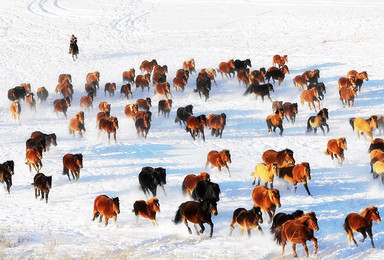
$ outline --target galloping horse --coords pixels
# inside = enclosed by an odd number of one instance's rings
[[[135,70],[136,69],[132,68],[128,71],[124,71],[122,74],[122,78],[123,82],[134,83],[135,74]]]
[[[89,109],[91,106],[93,111],[93,106],[92,101],[94,100],[93,93],[91,92],[86,96],[82,96],[80,99],[80,106],[89,111]]]
[[[104,88],[105,95],[106,97],[106,92],[108,92],[110,97],[113,97],[114,96],[114,92],[116,89],[116,83],[111,83],[109,82],[105,84],[105,90]]]
[[[359,93],[360,92],[362,84],[363,84],[363,80],[369,81],[368,76],[366,71],[365,71],[358,73],[354,70],[352,70],[347,73],[347,78],[353,81],[356,87],[356,91],[358,89]]]
[[[271,132],[272,132],[272,128],[274,133],[277,127],[278,128],[280,129],[280,133],[278,134],[282,135],[283,131],[282,121],[284,117],[284,113],[283,109],[279,109],[274,113],[276,114],[270,115],[266,118],[266,122],[268,127],[268,131]]]
[[[234,211],[230,227],[231,227],[231,230],[229,235],[231,235],[234,229],[237,224],[240,226],[240,233],[242,234],[244,229],[246,229],[249,237],[251,236],[251,232],[250,234],[251,229],[256,229],[256,227],[259,231],[263,232],[259,224],[263,223],[262,214],[260,207],[254,207],[250,210],[246,210],[245,208],[238,208]]]
[[[169,101],[167,94],[171,97],[169,98],[172,99],[172,96],[170,92],[170,84],[167,82],[163,82],[165,83],[159,83],[155,86],[155,90],[156,94],[163,95],[164,95],[164,96],[168,102],[168,99]]]
[[[42,157],[42,153],[37,150],[27,150],[26,154],[26,158],[27,162],[30,172],[31,172],[31,165],[32,165],[38,174],[39,171],[42,167],[43,166],[41,161]]]
[[[304,89],[304,86],[307,86],[307,81],[305,77],[301,75],[297,75],[293,80],[294,85],[299,89],[300,86],[300,89]]]
[[[354,84],[354,79],[352,76],[351,78],[341,77],[340,79],[339,77],[338,84],[339,90],[343,87],[345,87],[352,88]]]
[[[221,167],[223,167],[227,169],[229,175],[230,177],[230,172],[227,163],[231,163],[231,156],[229,150],[223,149],[225,150],[219,151],[221,152],[215,151],[213,150],[209,152],[207,156],[207,160],[205,168],[207,168],[208,165],[211,164],[212,168],[216,166],[221,174]]]
[[[129,104],[125,106],[124,112],[127,118],[131,118],[135,120],[135,115],[138,111],[138,107],[137,103],[132,103],[134,104]]]
[[[20,122],[20,118],[21,108],[19,100],[15,100],[11,105],[10,107],[10,111],[14,120],[18,120],[19,124]]]
[[[330,139],[327,144],[327,148],[325,152],[326,155],[330,155],[332,160],[334,159],[334,155],[339,161],[340,165],[342,164],[345,158],[344,157],[344,150],[347,150],[347,143],[346,138],[342,137],[343,138],[334,139]]]
[[[203,223],[208,223],[211,228],[210,233],[210,237],[212,237],[214,224],[212,223],[211,216],[212,214],[216,215],[218,214],[216,201],[211,199],[212,200],[204,200],[200,202],[190,201],[185,202],[180,205],[175,215],[174,222],[175,224],[179,224],[182,220],[187,227],[190,234],[192,234],[191,228],[188,225],[188,221],[199,225],[201,229],[200,231],[201,235],[205,229]]]
[[[279,190],[275,189],[269,189],[263,186],[257,186],[253,189],[252,193],[252,197],[254,204],[255,207],[259,206],[264,212],[268,214],[270,218],[268,222],[270,224],[275,213],[276,207],[281,207],[280,200],[280,194]]]
[[[366,139],[366,137],[364,134],[364,133],[368,135],[370,137],[370,141],[374,140],[373,139],[373,132],[376,127],[377,129],[377,116],[375,115],[371,116],[370,115],[369,119],[359,118],[350,118],[349,122],[352,127],[353,131],[357,130],[356,131],[359,139],[360,137],[360,132]]]
[[[372,220],[379,224],[381,220],[377,207],[371,206],[366,208],[359,214],[355,213],[351,213],[346,217],[344,225],[344,229],[348,236],[348,243],[350,243],[351,238],[357,247],[357,243],[353,235],[354,232],[359,232],[363,235],[363,239],[359,241],[364,242],[367,236],[366,234],[367,232],[371,240],[372,247],[375,248],[373,240],[372,229]]]
[[[298,107],[297,103],[295,103],[285,102],[283,105],[283,109],[285,118],[288,120],[288,118],[290,119],[293,124],[295,121],[296,115],[298,112]]]
[[[114,218],[115,223],[117,219],[117,214],[121,213],[120,212],[120,206],[119,199],[118,197],[112,198],[107,197],[109,196],[104,195],[100,195],[98,196],[97,196],[94,202],[93,218],[92,221],[94,221],[99,215],[100,217],[100,222],[101,222],[104,215],[105,219],[105,227],[106,225],[107,227],[109,218]]]
[[[43,103],[41,102],[46,101],[47,97],[48,99],[49,94],[46,88],[44,87],[40,87],[39,89],[38,87],[37,94],[37,98],[40,99],[40,103]]]
[[[118,119],[115,117],[110,117],[106,118],[101,118],[99,124],[99,136],[102,130],[106,131],[108,134],[108,144],[110,141],[110,134],[113,133],[113,135],[115,143],[116,143],[116,132],[119,127],[118,124]]]
[[[195,72],[196,75],[195,66],[195,62],[193,58],[192,58],[188,60],[183,62],[183,69],[187,71],[191,74],[193,73],[191,72]]]
[[[161,211],[160,210],[160,206],[159,201],[157,198],[152,198],[146,201],[142,200],[138,200],[134,203],[132,212],[134,212],[137,218],[136,219],[136,223],[139,215],[152,221],[153,226],[157,226],[158,225],[156,221],[156,213]]]
[[[80,169],[83,168],[83,155],[81,154],[67,154],[63,156],[63,170],[62,174],[68,176],[69,182],[71,182],[70,176],[69,173],[69,169],[71,172],[73,181],[75,181],[76,182],[79,178],[80,173]]]
[[[328,109],[326,108],[321,109],[316,116],[310,116],[307,122],[307,132],[311,132],[313,130],[316,135],[317,129],[319,126],[322,131],[325,136],[325,132],[323,126],[326,126],[327,128],[327,133],[329,133],[329,126],[326,122],[326,121],[328,118]]]
[[[157,62],[154,58],[153,60],[149,62],[150,61],[145,60],[142,62],[140,67],[141,73],[145,72],[149,73],[148,74],[152,72],[152,71],[156,64],[157,66]]]
[[[278,244],[282,244],[282,255],[284,254],[284,250],[287,240],[294,244],[292,245],[294,257],[297,257],[296,248],[296,244],[300,243],[303,245],[306,257],[309,257],[308,250],[306,245],[306,241],[309,240],[314,242],[314,254],[316,254],[318,249],[317,239],[314,236],[314,231],[318,231],[319,229],[317,222],[316,214],[314,212],[310,212],[304,215],[299,218],[293,220],[289,220],[285,222],[282,226],[275,229],[274,239]]]
[[[137,120],[136,119],[135,125],[137,132],[138,136],[140,136],[140,135],[146,139],[147,135],[151,125],[149,118],[150,117],[143,117],[145,118],[141,118]]]
[[[205,115],[203,114],[196,117],[194,116],[189,116],[186,122],[186,131],[190,133],[193,139],[195,140],[195,137],[198,136],[199,133],[201,133],[203,140],[204,141],[205,141],[204,128],[207,124],[207,120]]]
[[[262,158],[263,162],[267,165],[272,165],[270,164],[276,163],[278,167],[283,167],[284,165],[291,164],[295,164],[295,161],[293,157],[293,151],[287,148],[286,149],[276,152],[277,151],[271,149],[267,150],[263,153]]]
[[[187,193],[190,198],[191,196],[191,194],[194,189],[199,181],[206,180],[210,181],[210,176],[209,174],[205,172],[202,172],[198,175],[190,174],[185,177],[182,184],[182,190],[184,194]]]
[[[70,99],[67,97],[66,97],[62,99],[56,99],[53,103],[54,109],[56,113],[57,116],[58,114],[58,112],[63,112],[63,113],[67,119],[66,111],[67,112],[68,107],[70,107]]]
[[[83,135],[83,131],[84,133],[86,131],[84,125],[84,113],[85,112],[81,111],[77,113],[75,117],[70,120],[69,126],[69,130],[72,135],[73,133],[73,137],[75,137],[75,131],[79,131],[79,135],[80,139]]]
[[[311,103],[314,108],[314,109],[316,113],[316,108],[314,102],[315,101],[319,102],[318,103],[318,107],[320,110],[320,102],[318,99],[318,94],[316,88],[312,88],[309,90],[303,90],[300,96],[301,98],[301,104],[304,105],[304,102],[308,102],[308,105],[311,111]]]
[[[99,71],[93,71],[95,72],[88,73],[86,76],[86,81],[87,83],[91,83],[96,89],[99,89],[100,74]]]
[[[279,213],[274,216],[272,224],[270,230],[272,234],[275,234],[275,229],[283,225],[286,221],[296,219],[304,215],[304,212],[301,210],[296,210],[296,211],[290,214],[285,214],[287,213],[281,212]]]
[[[226,124],[226,114],[224,113],[219,114],[211,114],[207,115],[207,123],[208,125],[211,129],[211,135],[214,136],[214,134],[217,138],[219,135],[221,139],[222,138],[222,134],[225,126]]]
[[[227,62],[220,62],[218,70],[221,74],[223,78],[223,75],[224,73],[227,78],[231,78],[231,74],[235,75],[234,68],[235,70],[234,60],[232,59]]]
[[[282,67],[287,61],[288,63],[287,55],[281,56],[277,54],[273,56],[273,59],[272,66],[276,66],[276,64],[280,66],[278,67]]]
[[[339,91],[339,93],[340,99],[343,105],[344,108],[348,101],[348,107],[352,107],[354,104],[354,99],[356,96],[357,95],[355,90],[353,88],[347,87],[342,87]]]

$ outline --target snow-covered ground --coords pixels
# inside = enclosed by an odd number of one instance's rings
[[[245,1],[214,0],[210,1],[88,0],[1,0],[0,13],[0,132],[1,162],[15,160],[15,173],[10,195],[4,187],[0,193],[0,258],[110,258],[123,257],[198,258],[267,259],[280,257],[282,248],[273,241],[267,221],[262,224],[264,235],[254,230],[251,238],[239,235],[238,226],[232,236],[228,237],[232,212],[239,207],[252,208],[252,179],[250,175],[265,150],[291,148],[297,163],[310,162],[312,178],[308,185],[313,197],[309,197],[300,183],[296,195],[291,186],[280,180],[274,186],[280,190],[282,207],[276,212],[291,212],[297,209],[316,212],[320,229],[316,234],[319,245],[318,255],[313,256],[313,242],[307,242],[311,257],[322,259],[343,259],[384,258],[384,229],[382,224],[372,224],[376,249],[372,249],[369,239],[357,247],[348,244],[342,226],[348,213],[362,211],[366,206],[375,205],[383,212],[384,186],[369,173],[368,139],[358,139],[348,122],[350,117],[368,117],[374,114],[383,115],[384,81],[381,56],[384,51],[382,28],[384,4],[379,0],[365,1],[329,0],[307,1]],[[114,97],[104,97],[103,87],[106,82],[116,82],[119,89],[122,84],[122,72],[134,67],[138,75],[141,61],[156,59],[160,65],[167,64],[169,71],[167,78],[170,84],[184,60],[195,58],[197,71],[203,68],[217,68],[219,63],[231,59],[252,59],[252,69],[270,68],[274,54],[287,54],[290,73],[280,87],[276,85],[272,99],[299,103],[299,113],[295,124],[284,121],[284,136],[268,132],[265,119],[272,111],[269,100],[263,103],[252,96],[243,96],[245,89],[236,80],[217,77],[217,86],[213,86],[209,100],[205,103],[195,92],[195,74],[190,79],[184,93],[173,91],[173,107],[169,118],[157,117],[157,102],[163,98],[150,91],[134,90],[134,99],[152,97],[153,120],[147,139],[138,138],[133,121],[124,116],[124,106],[135,101],[121,98],[118,90]],[[179,205],[189,199],[181,193],[181,183],[187,174],[204,172],[208,151],[229,149],[232,156],[231,177],[224,171],[220,174],[216,168],[208,168],[212,181],[219,184],[222,192],[217,216],[213,216],[214,236],[189,234],[184,224],[176,225],[171,221]],[[320,70],[320,79],[328,88],[321,106],[329,109],[329,135],[306,133],[306,120],[316,113],[300,103],[300,93],[291,81],[295,76],[316,68]],[[32,183],[35,172],[30,173],[25,162],[25,142],[34,130],[58,134],[58,145],[43,155],[43,174],[54,176],[48,204],[35,198]],[[143,166],[164,167],[167,171],[166,196],[160,188],[158,194],[161,210],[157,217],[159,227],[153,228],[149,220],[140,218],[138,224],[132,210],[134,201],[147,198],[139,188],[137,176]],[[200,139],[195,141],[174,121],[176,108],[193,103],[194,114],[227,113],[227,123],[222,140],[208,135],[205,143]],[[84,94],[85,74],[96,70],[101,74],[101,90],[94,102],[95,110],[85,113],[86,131],[84,138],[73,138],[68,132],[68,122],[80,109],[79,100]],[[24,82],[31,83],[33,92],[44,85],[50,93],[47,103],[37,104],[37,113],[30,112],[22,101],[21,125],[11,119],[6,91]],[[368,72],[369,81],[364,83],[353,108],[343,108],[338,97],[337,80],[352,69]],[[115,224],[111,219],[108,226],[91,221],[95,196],[101,194],[119,197],[121,212]],[[99,136],[95,124],[98,103],[105,100],[112,104],[112,114],[120,119],[116,145],[108,142],[105,132]],[[68,111],[68,119],[53,112],[53,101],[61,96],[54,91],[60,73],[71,73],[75,91],[73,104]],[[78,182],[70,184],[62,173],[62,156],[67,153],[83,153],[84,167]],[[345,163],[341,166],[324,154],[329,138],[347,137],[348,146]],[[77,35],[80,51],[79,58],[75,63],[67,52],[71,33]],[[294,257],[289,242],[284,256]],[[303,247],[299,244],[296,249],[300,257],[304,257]]]

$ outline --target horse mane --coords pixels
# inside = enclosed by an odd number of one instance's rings
[[[377,211],[377,208],[373,206],[369,206],[371,207],[366,207],[363,211],[358,214],[364,218],[368,215],[369,212],[374,210],[376,209]]]

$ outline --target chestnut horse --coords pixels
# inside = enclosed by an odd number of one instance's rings
[[[58,78],[58,83],[60,83],[64,82],[64,80],[68,79],[68,80],[71,84],[72,80],[71,74],[60,74]]]
[[[84,133],[86,131],[84,125],[84,113],[85,112],[81,111],[77,113],[75,117],[70,120],[69,127],[69,131],[72,135],[73,133],[73,139],[75,136],[75,131],[79,131],[79,135],[80,139],[83,135],[83,131]]]
[[[274,133],[277,127],[278,128],[280,129],[280,133],[278,134],[282,135],[283,131],[282,121],[284,118],[284,113],[283,109],[279,109],[274,113],[276,114],[270,115],[266,118],[266,122],[268,127],[268,131],[271,132],[272,132],[272,128]]]
[[[140,98],[136,100],[136,104],[137,104],[139,110],[143,110],[147,112],[149,111],[151,106],[152,106],[151,103],[151,98],[148,97],[144,99]]]
[[[105,227],[106,225],[107,227],[109,218],[113,218],[116,223],[117,218],[117,214],[121,213],[120,212],[120,206],[119,199],[118,197],[112,198],[107,197],[109,196],[104,195],[100,195],[98,196],[97,196],[94,202],[93,218],[92,220],[93,222],[96,218],[100,216],[100,222],[101,222],[104,215],[105,219]]]
[[[154,226],[158,226],[157,222],[156,221],[156,213],[161,211],[160,210],[160,206],[159,201],[156,197],[150,199],[146,201],[142,200],[138,200],[134,203],[132,212],[134,212],[136,217],[136,222],[138,221],[138,217],[139,215],[145,218],[151,219],[153,227]]]
[[[20,119],[21,107],[19,101],[20,100],[16,100],[11,104],[10,109],[10,111],[14,120],[18,120],[19,124],[20,123]]]
[[[352,72],[353,75],[351,77],[353,80],[356,87],[356,91],[358,89],[359,93],[361,91],[361,87],[363,83],[363,80],[369,81],[368,76],[366,71],[365,71],[358,73],[355,71],[351,71],[349,72],[348,72],[347,76],[348,78],[348,74]]]
[[[320,77],[320,71],[317,69],[316,69],[312,71],[309,70],[305,71],[302,75],[305,79],[307,83],[312,84],[317,84]]]
[[[304,89],[304,85],[306,88],[307,84],[307,81],[305,77],[306,76],[298,75],[293,79],[293,81],[294,85],[299,89],[300,86],[300,89]]]
[[[339,93],[340,99],[343,105],[344,108],[348,101],[348,107],[352,107],[354,104],[354,99],[356,96],[357,95],[355,89],[348,87],[341,87],[343,88],[339,89]]]
[[[300,96],[301,100],[301,104],[304,105],[304,102],[308,102],[308,105],[311,111],[311,103],[314,108],[315,112],[317,112],[316,109],[314,102],[315,101],[319,102],[318,103],[318,107],[320,110],[320,102],[318,99],[318,94],[316,88],[312,88],[309,90],[303,90]]]
[[[377,129],[377,116],[373,115],[374,116],[369,117],[369,119],[359,118],[350,118],[349,122],[352,127],[353,131],[356,131],[359,139],[360,137],[360,132],[366,139],[366,137],[364,134],[364,133],[368,135],[370,137],[370,141],[374,140],[373,139],[373,132],[376,127]]]
[[[196,75],[195,66],[195,62],[193,58],[192,58],[188,60],[183,62],[183,69],[187,71],[191,74],[193,73],[191,72],[195,72]]]
[[[275,67],[270,67],[267,71],[265,76],[268,81],[269,82],[272,77],[273,83],[274,84],[277,79],[279,87],[283,81],[285,77],[285,74],[290,73],[289,69],[287,65],[283,65],[283,66],[279,68]]]
[[[165,100],[159,100],[158,105],[158,116],[160,115],[160,111],[165,117],[169,117],[170,112],[172,107],[172,99],[171,99],[167,101]]]
[[[210,233],[210,237],[212,237],[214,224],[212,223],[211,216],[212,214],[216,215],[218,214],[216,201],[212,199],[204,200],[200,202],[190,201],[185,202],[180,205],[175,215],[174,222],[175,224],[179,224],[182,220],[187,227],[190,234],[192,234],[191,228],[188,225],[188,221],[199,225],[201,229],[200,231],[201,235],[205,229],[203,223],[208,223],[211,228]]]
[[[58,112],[63,112],[63,113],[67,119],[66,111],[67,112],[68,107],[70,107],[70,99],[67,97],[66,97],[62,99],[56,99],[53,103],[54,109],[56,113],[57,116],[58,114]]]
[[[80,106],[89,111],[90,106],[91,107],[93,111],[93,106],[92,101],[94,100],[93,93],[91,92],[86,96],[82,96],[80,99]]]
[[[343,87],[345,87],[352,88],[354,84],[354,78],[350,78],[343,77],[339,78],[338,83],[339,90]]]
[[[249,85],[250,85],[256,82],[265,84],[265,79],[264,79],[266,72],[265,68],[263,67],[258,70],[255,70],[250,73],[249,80]]]
[[[153,74],[157,73],[161,74],[165,74],[168,73],[168,69],[167,65],[163,65],[163,66],[157,64],[154,66],[153,73]]]
[[[27,162],[30,172],[31,172],[31,165],[32,165],[38,174],[39,171],[42,167],[43,166],[41,161],[42,157],[42,153],[37,150],[27,150],[26,154],[26,158]]]
[[[123,82],[134,83],[135,74],[135,70],[136,69],[132,68],[128,71],[124,71],[122,74],[122,78]]]
[[[206,169],[208,165],[211,164],[211,168],[216,167],[217,167],[220,173],[221,173],[221,167],[223,167],[227,169],[229,175],[230,177],[230,172],[227,163],[231,163],[231,156],[229,150],[223,149],[225,150],[220,151],[220,152],[213,150],[208,153],[207,157],[207,161],[205,167]]]
[[[224,73],[227,78],[231,78],[231,74],[235,75],[234,69],[235,67],[233,58],[227,62],[221,62],[219,65],[218,71],[219,71],[223,78],[223,75]]]
[[[270,218],[268,222],[270,224],[275,213],[276,207],[281,207],[280,200],[280,194],[279,190],[275,189],[269,189],[263,186],[257,186],[253,189],[252,193],[252,197],[254,204],[255,207],[259,206],[263,211],[263,212],[268,214]]]
[[[143,88],[142,89],[143,92],[145,86],[146,87],[147,87],[149,92],[149,90],[150,74],[148,73],[144,75],[138,75],[135,80],[136,90],[139,87]]]
[[[282,226],[286,221],[296,219],[304,215],[304,212],[301,210],[296,210],[296,211],[290,214],[285,214],[287,213],[281,212],[279,213],[274,216],[272,224],[270,230],[272,234],[275,234],[275,229]]]
[[[327,148],[325,152],[326,155],[330,155],[332,160],[334,159],[334,155],[339,161],[340,165],[342,164],[345,158],[344,157],[344,150],[347,150],[347,142],[345,137],[341,137],[343,138],[334,139],[330,139],[327,144]]]
[[[372,221],[379,223],[381,220],[378,210],[378,208],[374,206],[366,207],[361,213],[351,213],[347,215],[344,225],[344,229],[347,234],[348,238],[348,243],[350,243],[351,238],[357,247],[357,243],[353,235],[354,232],[359,232],[363,235],[363,239],[359,242],[364,242],[368,234],[371,240],[372,247],[375,248],[373,240],[372,229]]]
[[[143,117],[145,118],[141,118],[135,121],[135,126],[139,137],[141,133],[141,137],[144,137],[146,140],[147,135],[151,125],[148,117]]]
[[[187,79],[184,77],[175,77],[173,80],[173,86],[177,92],[180,88],[182,92],[183,90],[184,92],[185,86],[187,83]]]
[[[129,99],[129,95],[131,95],[132,100],[133,99],[133,95],[131,89],[131,84],[129,83],[122,85],[120,91],[120,98],[124,93],[124,96],[128,99]]]
[[[63,155],[63,169],[62,174],[68,176],[69,182],[71,182],[69,171],[70,170],[72,175],[72,179],[76,182],[79,178],[80,173],[80,169],[83,168],[83,155],[81,154],[68,154],[70,153]]]
[[[278,66],[281,67],[287,62],[288,62],[287,55],[281,56],[277,54],[273,56],[273,59],[272,66],[280,65]]]
[[[298,112],[298,107],[297,103],[295,103],[285,102],[283,105],[283,109],[285,118],[288,120],[288,118],[290,119],[293,124],[295,121],[296,115]]]
[[[296,248],[296,244],[301,243],[303,246],[306,256],[309,257],[308,250],[306,245],[306,241],[309,240],[314,242],[314,254],[316,254],[318,249],[317,239],[314,236],[314,231],[318,232],[319,228],[317,222],[317,218],[315,212],[310,212],[298,218],[293,220],[289,220],[285,222],[282,226],[275,229],[274,239],[278,244],[282,244],[282,254],[284,254],[284,250],[287,240],[293,244],[292,246],[294,257],[297,257]]]
[[[26,104],[28,105],[31,110],[32,111],[36,112],[36,101],[34,97],[34,93],[31,92],[27,94],[25,100]]]
[[[198,136],[199,133],[201,133],[203,140],[204,141],[205,141],[204,128],[207,124],[207,120],[205,115],[203,114],[196,117],[194,116],[190,116],[187,118],[186,125],[186,131],[190,133],[193,139],[195,140],[195,137]]]
[[[307,122],[307,132],[311,132],[313,130],[316,135],[317,129],[319,126],[322,131],[325,136],[325,132],[323,126],[326,126],[327,128],[327,134],[329,131],[329,126],[326,122],[326,121],[329,117],[328,116],[328,109],[326,108],[324,108],[320,110],[316,116],[310,116]]]
[[[191,197],[191,195],[196,186],[199,181],[203,181],[205,180],[210,181],[210,176],[209,174],[205,172],[202,172],[198,175],[190,174],[185,177],[182,184],[182,188],[183,194],[188,194],[189,197]]]
[[[116,132],[119,127],[118,125],[118,121],[117,117],[108,117],[104,118],[101,118],[99,124],[99,136],[102,130],[103,130],[107,132],[108,134],[108,144],[110,141],[110,134],[113,133],[113,135],[115,143],[116,143]]]
[[[97,89],[99,89],[99,85],[100,75],[99,71],[93,71],[95,72],[88,73],[86,76],[86,82],[88,83],[92,83],[93,86]]]
[[[310,170],[310,166],[308,162],[303,162],[303,163],[295,165],[292,167],[284,167],[280,168],[279,175],[280,178],[284,177],[284,179],[288,182],[293,184],[294,186],[294,191],[296,194],[297,186],[298,182],[302,182],[309,196],[312,196],[308,188],[307,184],[307,180],[311,180]]]
[[[108,111],[104,112],[98,112],[96,120],[96,128],[98,128],[101,118],[105,118],[110,117],[110,112]]]
[[[99,103],[99,111],[102,112],[110,112],[111,108],[111,104],[107,103],[106,101],[103,101]]]
[[[105,90],[104,88],[105,95],[106,97],[106,92],[108,92],[110,97],[113,97],[114,96],[114,92],[116,89],[116,83],[109,83],[109,82],[105,84]]]
[[[125,106],[124,112],[127,118],[133,118],[131,119],[135,120],[135,115],[138,111],[138,105],[135,103],[131,104],[129,104]]]
[[[47,97],[48,99],[49,94],[45,87],[40,87],[39,89],[38,87],[37,94],[37,98],[40,99],[40,103],[43,103],[41,102],[46,101]]]
[[[222,114],[211,114],[207,115],[207,125],[210,127],[211,131],[211,135],[214,136],[214,134],[217,138],[219,135],[221,139],[222,138],[222,134],[225,126],[226,124],[226,114],[224,113],[220,113]]]
[[[164,95],[164,96],[168,102],[168,99],[169,101],[167,94],[171,97],[169,98],[172,99],[172,96],[170,92],[170,84],[167,82],[163,82],[165,83],[159,83],[155,86],[155,90],[156,94],[163,95]]]
[[[229,235],[231,235],[236,225],[238,224],[240,228],[240,232],[242,236],[243,230],[246,229],[249,237],[251,236],[251,229],[257,229],[263,233],[263,232],[259,224],[263,223],[262,213],[260,207],[254,207],[250,210],[246,210],[245,208],[238,208],[234,211],[230,227],[231,227],[231,230]]]
[[[271,149],[267,150],[263,153],[262,158],[263,162],[267,165],[272,165],[270,164],[276,163],[278,167],[283,167],[284,165],[291,164],[295,164],[295,161],[293,157],[293,151],[287,148],[286,149],[276,152],[277,151]]]

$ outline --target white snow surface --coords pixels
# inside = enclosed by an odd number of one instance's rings
[[[382,115],[384,106],[382,54],[384,50],[382,28],[384,2],[377,0],[249,1],[212,0],[208,1],[112,0],[1,0],[0,13],[0,125],[0,162],[15,160],[15,172],[10,194],[0,188],[0,259],[50,258],[169,258],[262,259],[281,258],[281,246],[274,242],[264,214],[263,233],[253,230],[251,238],[240,235],[238,228],[229,236],[232,213],[238,207],[252,208],[252,178],[250,174],[266,149],[281,150],[287,148],[292,149],[297,163],[310,162],[312,178],[307,184],[314,197],[309,197],[300,182],[296,194],[292,185],[278,179],[274,184],[281,194],[281,207],[276,211],[290,213],[297,209],[317,213],[320,230],[315,233],[319,244],[318,255],[313,255],[313,242],[307,241],[311,259],[383,259],[384,228],[382,223],[373,223],[375,250],[368,239],[357,247],[348,244],[343,228],[344,219],[351,212],[361,212],[366,206],[376,205],[384,215],[383,184],[370,174],[368,149],[370,142],[365,138],[358,139],[348,122],[350,117],[368,117],[374,114]],[[254,95],[243,96],[245,89],[236,79],[228,79],[219,75],[207,103],[194,92],[196,76],[191,77],[183,93],[173,90],[173,106],[169,119],[157,115],[157,103],[162,97],[154,94],[152,84],[150,91],[137,89],[133,94],[135,100],[125,100],[117,90],[114,97],[104,97],[104,83],[115,81],[119,89],[122,84],[122,72],[134,67],[138,75],[141,61],[156,59],[159,64],[168,66],[167,80],[172,84],[177,69],[182,68],[182,62],[194,57],[197,71],[203,68],[217,68],[219,63],[231,59],[251,59],[253,69],[270,68],[274,54],[287,54],[290,73],[271,95],[272,99],[299,103],[299,112],[295,125],[284,120],[284,134],[268,133],[265,118],[272,113],[270,100],[256,100]],[[175,225],[172,220],[179,205],[189,199],[181,193],[181,184],[187,174],[197,174],[205,170],[206,156],[209,150],[231,150],[230,178],[225,169],[220,174],[217,168],[208,168],[212,181],[219,184],[222,192],[218,207],[219,214],[212,217],[214,224],[213,238],[209,238],[209,225],[203,235],[189,234],[184,224]],[[316,113],[300,103],[300,92],[292,83],[294,76],[316,68],[320,70],[320,79],[328,88],[321,106],[329,109],[330,133],[306,133],[306,121]],[[43,174],[54,176],[48,204],[34,198],[33,177],[25,163],[25,142],[35,130],[58,135],[57,145],[43,155]],[[138,175],[143,166],[164,167],[167,171],[166,195],[158,189],[161,212],[157,214],[158,227],[153,227],[148,219],[140,218],[137,224],[132,208],[134,201],[147,198],[139,188]],[[208,134],[205,141],[192,139],[185,129],[174,123],[176,108],[193,103],[194,114],[227,113],[227,124],[221,140]],[[51,93],[46,103],[37,103],[37,113],[31,112],[22,101],[21,125],[12,120],[9,108],[11,103],[7,98],[7,90],[24,82],[31,83],[33,93],[42,85]],[[96,70],[101,73],[100,90],[94,101],[94,111],[85,111],[86,132],[83,139],[68,134],[68,121],[80,110],[79,99],[86,93],[84,87],[86,74]],[[353,108],[343,108],[339,98],[337,80],[351,69],[368,72],[369,78],[358,95]],[[124,107],[137,99],[152,97],[152,126],[146,139],[138,137],[132,119],[125,118]],[[120,197],[120,212],[115,223],[111,218],[107,227],[92,219],[94,198],[101,194]],[[99,136],[95,125],[98,103],[104,100],[112,104],[111,114],[119,118],[117,142],[108,144],[106,132]],[[68,118],[54,113],[52,102],[62,97],[54,91],[60,73],[71,74],[75,91],[74,100],[68,111]],[[71,184],[62,173],[62,156],[67,153],[83,153],[84,167],[77,182]],[[346,137],[348,145],[343,166],[324,154],[328,139]],[[69,38],[73,34],[77,35],[80,54],[76,63],[68,54]],[[284,258],[293,258],[291,245],[288,241]],[[302,245],[297,245],[298,256],[305,257]],[[356,240],[361,239],[361,234],[355,233]]]

